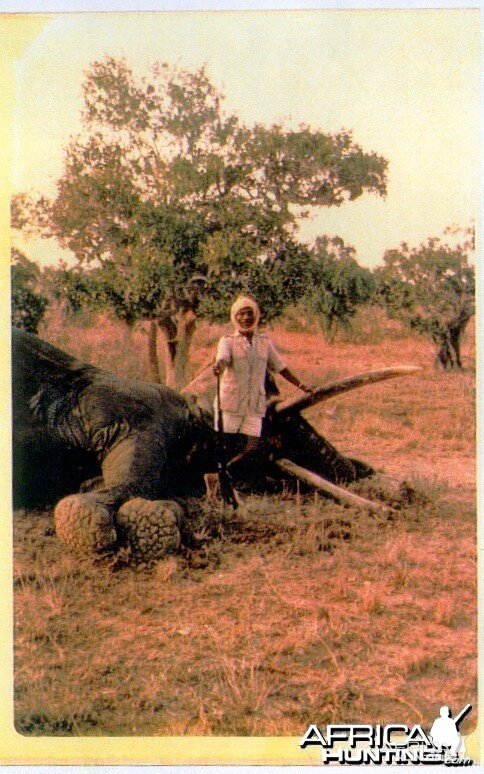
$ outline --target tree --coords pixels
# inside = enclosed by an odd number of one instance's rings
[[[181,386],[188,347],[199,314],[218,315],[215,304],[206,298],[211,292],[226,305],[234,289],[269,292],[260,298],[263,306],[284,291],[288,276],[283,263],[293,260],[303,264],[304,248],[296,241],[297,223],[316,207],[337,206],[366,192],[385,195],[387,161],[374,153],[365,153],[345,131],[329,135],[302,125],[296,132],[279,125],[246,127],[233,115],[224,115],[221,95],[211,83],[204,68],[190,72],[159,63],[153,65],[150,78],[137,78],[124,60],[108,57],[91,65],[84,83],[84,133],[73,139],[65,151],[64,169],[54,198],[17,196],[14,202],[15,219],[24,228],[34,222],[41,234],[56,237],[61,245],[73,251],[80,263],[103,265],[110,288],[105,301],[123,320],[146,319],[156,323],[164,338],[169,384]]]
[[[465,238],[462,243],[452,246],[437,238],[430,238],[415,249],[403,243],[398,250],[388,250],[384,256],[384,266],[374,271],[377,284],[377,293],[390,314],[406,323],[409,328],[430,336],[437,346],[436,365],[447,370],[462,369],[460,346],[465,329],[475,312],[475,269],[469,262],[469,256],[474,248],[474,226],[465,229]],[[446,233],[452,233],[449,228]]]
[[[43,271],[43,284],[49,295],[74,314],[87,306],[97,309],[103,308],[101,269],[99,268],[87,271],[77,266],[70,269],[62,259],[57,267],[45,267]]]
[[[38,333],[38,327],[45,313],[49,300],[38,291],[41,274],[38,265],[31,261],[18,249],[12,247],[11,254],[11,298],[12,322],[15,327],[34,333]]]
[[[318,318],[328,342],[332,343],[339,327],[348,328],[358,306],[370,300],[374,292],[375,286],[374,278],[369,270],[359,265],[355,258],[355,249],[345,244],[343,240],[337,237],[322,236],[317,238],[311,253],[312,258],[310,290],[306,299],[308,309]]]

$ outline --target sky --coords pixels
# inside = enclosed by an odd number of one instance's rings
[[[204,64],[213,84],[225,94],[225,109],[248,124],[282,122],[293,129],[302,123],[324,131],[352,130],[354,140],[366,151],[376,151],[389,161],[387,198],[367,194],[338,208],[320,208],[312,219],[301,224],[300,237],[309,242],[320,234],[337,234],[356,248],[358,262],[370,268],[382,262],[383,253],[404,241],[414,246],[431,236],[438,236],[451,224],[465,225],[479,214],[479,39],[479,12],[468,7],[424,10],[283,10],[132,13],[53,13],[19,58],[14,67],[15,89],[13,163],[13,190],[52,193],[62,170],[63,148],[80,127],[79,117],[82,104],[81,83],[89,63],[106,55],[124,56],[137,73],[146,75],[153,61],[166,61],[192,70]],[[51,242],[37,241],[22,244],[28,256],[44,264],[55,264],[60,253]]]

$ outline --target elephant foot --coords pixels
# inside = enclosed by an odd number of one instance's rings
[[[77,494],[63,498],[57,505],[54,511],[55,530],[61,542],[74,552],[78,554],[91,555],[111,550],[115,547],[117,537],[110,511],[96,500],[92,495],[82,494]]]
[[[124,543],[131,548],[133,555],[144,560],[156,560],[179,550],[181,543],[180,532],[179,528],[184,515],[183,508],[176,501],[164,500],[151,501],[143,498],[135,498],[123,503],[116,516],[116,525],[121,543]]]

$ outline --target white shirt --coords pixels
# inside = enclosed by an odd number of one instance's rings
[[[227,364],[221,376],[220,395],[221,409],[235,414],[244,415],[249,413],[264,416],[266,409],[266,396],[264,383],[267,369],[278,373],[286,367],[268,336],[254,332],[251,340],[240,333],[222,337],[219,342],[217,350],[216,361],[222,360]]]

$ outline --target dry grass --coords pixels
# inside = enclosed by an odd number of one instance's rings
[[[468,702],[476,704],[476,562],[472,342],[469,336],[464,353],[468,371],[455,375],[439,375],[430,368],[432,349],[424,340],[383,339],[377,345],[340,343],[330,348],[319,336],[276,329],[271,333],[295,372],[312,382],[398,363],[417,363],[426,369],[419,378],[390,382],[353,393],[311,410],[307,417],[339,448],[384,469],[407,486],[397,512],[390,518],[362,513],[317,497],[248,498],[238,515],[225,522],[215,504],[202,504],[193,517],[191,548],[148,569],[104,562],[82,563],[62,551],[53,531],[51,512],[16,512],[14,521],[15,649],[16,728],[24,734],[85,735],[299,735],[313,722],[431,723],[443,701],[456,710]],[[64,326],[60,332],[51,319],[45,336],[79,356],[126,374],[139,374],[143,333],[134,332],[132,345],[126,346],[120,327],[106,321],[93,330]],[[221,328],[207,325],[196,334],[194,372],[209,360]],[[384,478],[358,486],[363,495],[389,498]]]

